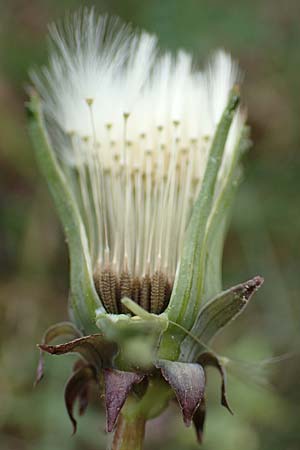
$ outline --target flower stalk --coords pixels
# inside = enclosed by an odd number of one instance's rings
[[[126,401],[118,420],[114,435],[112,450],[118,449],[129,450],[139,450],[143,448],[143,444],[146,424],[148,420],[158,417],[167,407],[170,399],[174,397],[174,393],[168,384],[156,376],[149,379],[145,392],[140,395],[137,393],[129,396]]]
[[[118,421],[116,430],[114,436],[112,445],[111,450],[142,450],[143,446],[145,431],[145,419],[142,417],[138,417],[134,419],[130,419],[125,416],[121,414]]]

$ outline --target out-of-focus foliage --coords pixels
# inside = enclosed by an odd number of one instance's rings
[[[299,303],[300,287],[300,206],[300,92],[299,81],[300,59],[300,6],[298,0],[275,2],[271,0],[163,0],[105,0],[95,2],[99,12],[112,12],[159,35],[163,46],[170,48],[182,47],[195,52],[201,60],[214,49],[221,46],[231,51],[245,71],[243,97],[248,107],[254,145],[245,160],[245,179],[235,205],[233,220],[226,246],[224,261],[224,287],[229,286],[258,273],[265,277],[265,283],[246,313],[228,330],[217,339],[215,346],[218,352],[235,360],[231,365],[235,376],[229,378],[229,397],[235,413],[233,418],[220,406],[216,393],[219,380],[211,368],[208,390],[209,403],[204,450],[230,450],[242,448],[246,450],[298,450],[300,445],[300,360],[298,356],[300,313]],[[0,225],[1,229],[0,252],[1,277],[0,294],[0,447],[8,450],[105,449],[104,420],[99,399],[94,401],[84,418],[80,420],[77,436],[71,438],[71,428],[63,405],[63,385],[71,369],[73,358],[46,358],[46,377],[37,389],[32,388],[38,354],[35,347],[46,327],[53,323],[67,318],[68,267],[66,246],[44,182],[38,174],[27,132],[24,107],[28,67],[46,60],[45,46],[46,24],[66,12],[91,3],[77,0],[2,0],[0,23]],[[183,426],[178,410],[173,404],[161,418],[148,425],[148,449],[159,448],[177,450],[196,449],[194,433]],[[277,363],[256,365],[257,361],[287,352],[295,352],[295,356]],[[263,370],[269,372],[270,388],[258,386]]]

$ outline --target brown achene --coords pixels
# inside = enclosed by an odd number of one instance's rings
[[[146,274],[142,277],[132,277],[129,271],[122,271],[119,276],[109,265],[103,266],[99,265],[94,272],[94,281],[97,292],[108,313],[116,314],[123,313],[129,313],[128,309],[120,302],[122,298],[127,297],[133,300],[143,308],[149,312],[156,314],[162,313],[167,306],[170,300],[173,284],[169,277],[161,271],[156,271],[151,275]]]

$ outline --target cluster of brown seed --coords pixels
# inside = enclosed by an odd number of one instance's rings
[[[126,307],[121,303],[121,299],[125,297],[132,299],[143,308],[148,311],[155,314],[159,314],[164,311],[168,304],[170,299],[173,283],[162,271],[157,271],[152,275],[145,275],[141,278],[137,277],[132,277],[128,271],[124,271],[118,276],[114,270],[109,266],[104,267],[99,265],[94,273],[94,281],[97,292],[108,313],[116,314],[123,313],[129,313]]]

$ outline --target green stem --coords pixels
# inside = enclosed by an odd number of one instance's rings
[[[122,415],[120,415],[114,437],[111,450],[142,450],[143,446],[145,430],[145,419],[141,416],[130,420],[130,419]]]
[[[111,450],[142,450],[143,446],[145,427],[146,420],[152,419],[158,416],[164,411],[174,394],[169,385],[160,377],[151,377],[149,381],[147,389],[144,395],[140,399],[135,395],[130,395],[127,399],[118,421]]]

